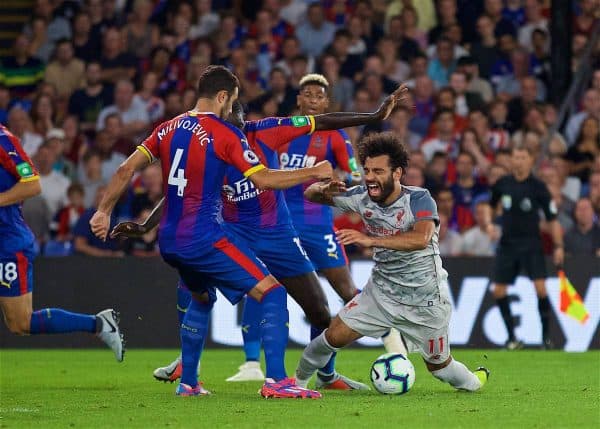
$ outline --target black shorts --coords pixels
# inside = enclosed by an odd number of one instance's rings
[[[502,284],[513,284],[517,276],[523,272],[532,280],[547,278],[546,263],[541,243],[532,243],[528,245],[520,245],[502,244],[497,248],[494,272],[494,282]]]

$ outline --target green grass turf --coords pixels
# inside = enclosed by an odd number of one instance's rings
[[[126,428],[184,427],[209,428],[382,428],[495,427],[544,428],[567,427],[575,428],[600,427],[600,352],[569,354],[561,352],[455,350],[454,356],[471,368],[484,364],[493,372],[483,391],[474,394],[455,391],[428,374],[421,360],[414,354],[412,359],[416,368],[416,382],[411,391],[404,396],[384,396],[374,392],[325,392],[323,400],[264,400],[256,393],[261,383],[227,383],[223,380],[235,372],[242,356],[240,350],[206,350],[203,359],[202,379],[213,394],[209,397],[178,398],[174,394],[175,384],[165,384],[154,381],[151,375],[154,367],[168,363],[178,352],[174,350],[129,350],[123,364],[117,364],[108,350],[2,350],[0,354],[0,427],[12,428],[97,427]],[[339,355],[338,370],[367,383],[370,364],[382,350],[346,350]],[[291,349],[288,353],[287,368],[292,371],[301,351]]]

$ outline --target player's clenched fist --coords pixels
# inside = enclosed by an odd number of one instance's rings
[[[90,220],[90,226],[93,233],[99,238],[105,241],[107,236],[110,222],[110,217],[106,214],[100,211],[96,211],[93,216]]]
[[[333,176],[333,170],[332,166],[330,162],[326,160],[321,161],[314,166],[315,171],[316,179],[321,180],[330,180]]]

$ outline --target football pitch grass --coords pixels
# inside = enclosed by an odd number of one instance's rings
[[[127,352],[124,364],[117,364],[109,350],[0,350],[0,427],[7,428],[161,428],[361,428],[484,428],[488,427],[519,428],[600,428],[600,351],[575,354],[560,352],[521,351],[455,350],[454,355],[471,369],[483,364],[491,370],[491,378],[483,390],[476,393],[458,392],[429,375],[418,355],[410,355],[416,369],[416,381],[411,391],[401,396],[385,396],[374,392],[325,392],[322,400],[264,400],[257,394],[260,382],[226,383],[225,378],[235,373],[242,357],[241,350],[206,350],[203,356],[202,380],[213,396],[180,398],[174,395],[175,384],[159,383],[152,378],[152,369],[170,362],[177,354],[178,350],[146,350],[134,349]],[[384,349],[359,350],[342,351],[338,359],[338,371],[368,384],[370,364]],[[295,348],[287,353],[287,369],[292,372],[301,352]]]

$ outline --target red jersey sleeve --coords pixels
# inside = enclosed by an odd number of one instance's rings
[[[217,157],[225,162],[234,166],[247,177],[258,171],[266,168],[260,161],[258,157],[250,148],[247,140],[244,134],[239,130],[235,128],[222,125],[214,131],[213,140],[214,150]]]
[[[256,121],[252,121],[246,122],[244,129],[247,134],[253,133],[255,137],[272,149],[276,151],[282,146],[288,143],[299,136],[310,134],[315,131],[315,120],[313,115],[306,116],[297,116],[281,118],[271,117]]]
[[[349,136],[342,130],[338,130],[331,136],[331,146],[337,165],[337,167],[349,173],[354,173],[358,171],[358,167],[354,157],[353,148]]]
[[[161,135],[160,130],[166,127],[164,123],[154,129],[151,135],[144,140],[141,144],[137,146],[137,150],[143,153],[148,159],[150,163],[152,163],[159,158],[159,142],[160,144],[159,135]]]
[[[4,127],[0,127],[0,166],[14,176],[17,181],[23,182],[27,182],[40,179],[38,173],[32,162],[23,149],[18,138],[12,134]]]

